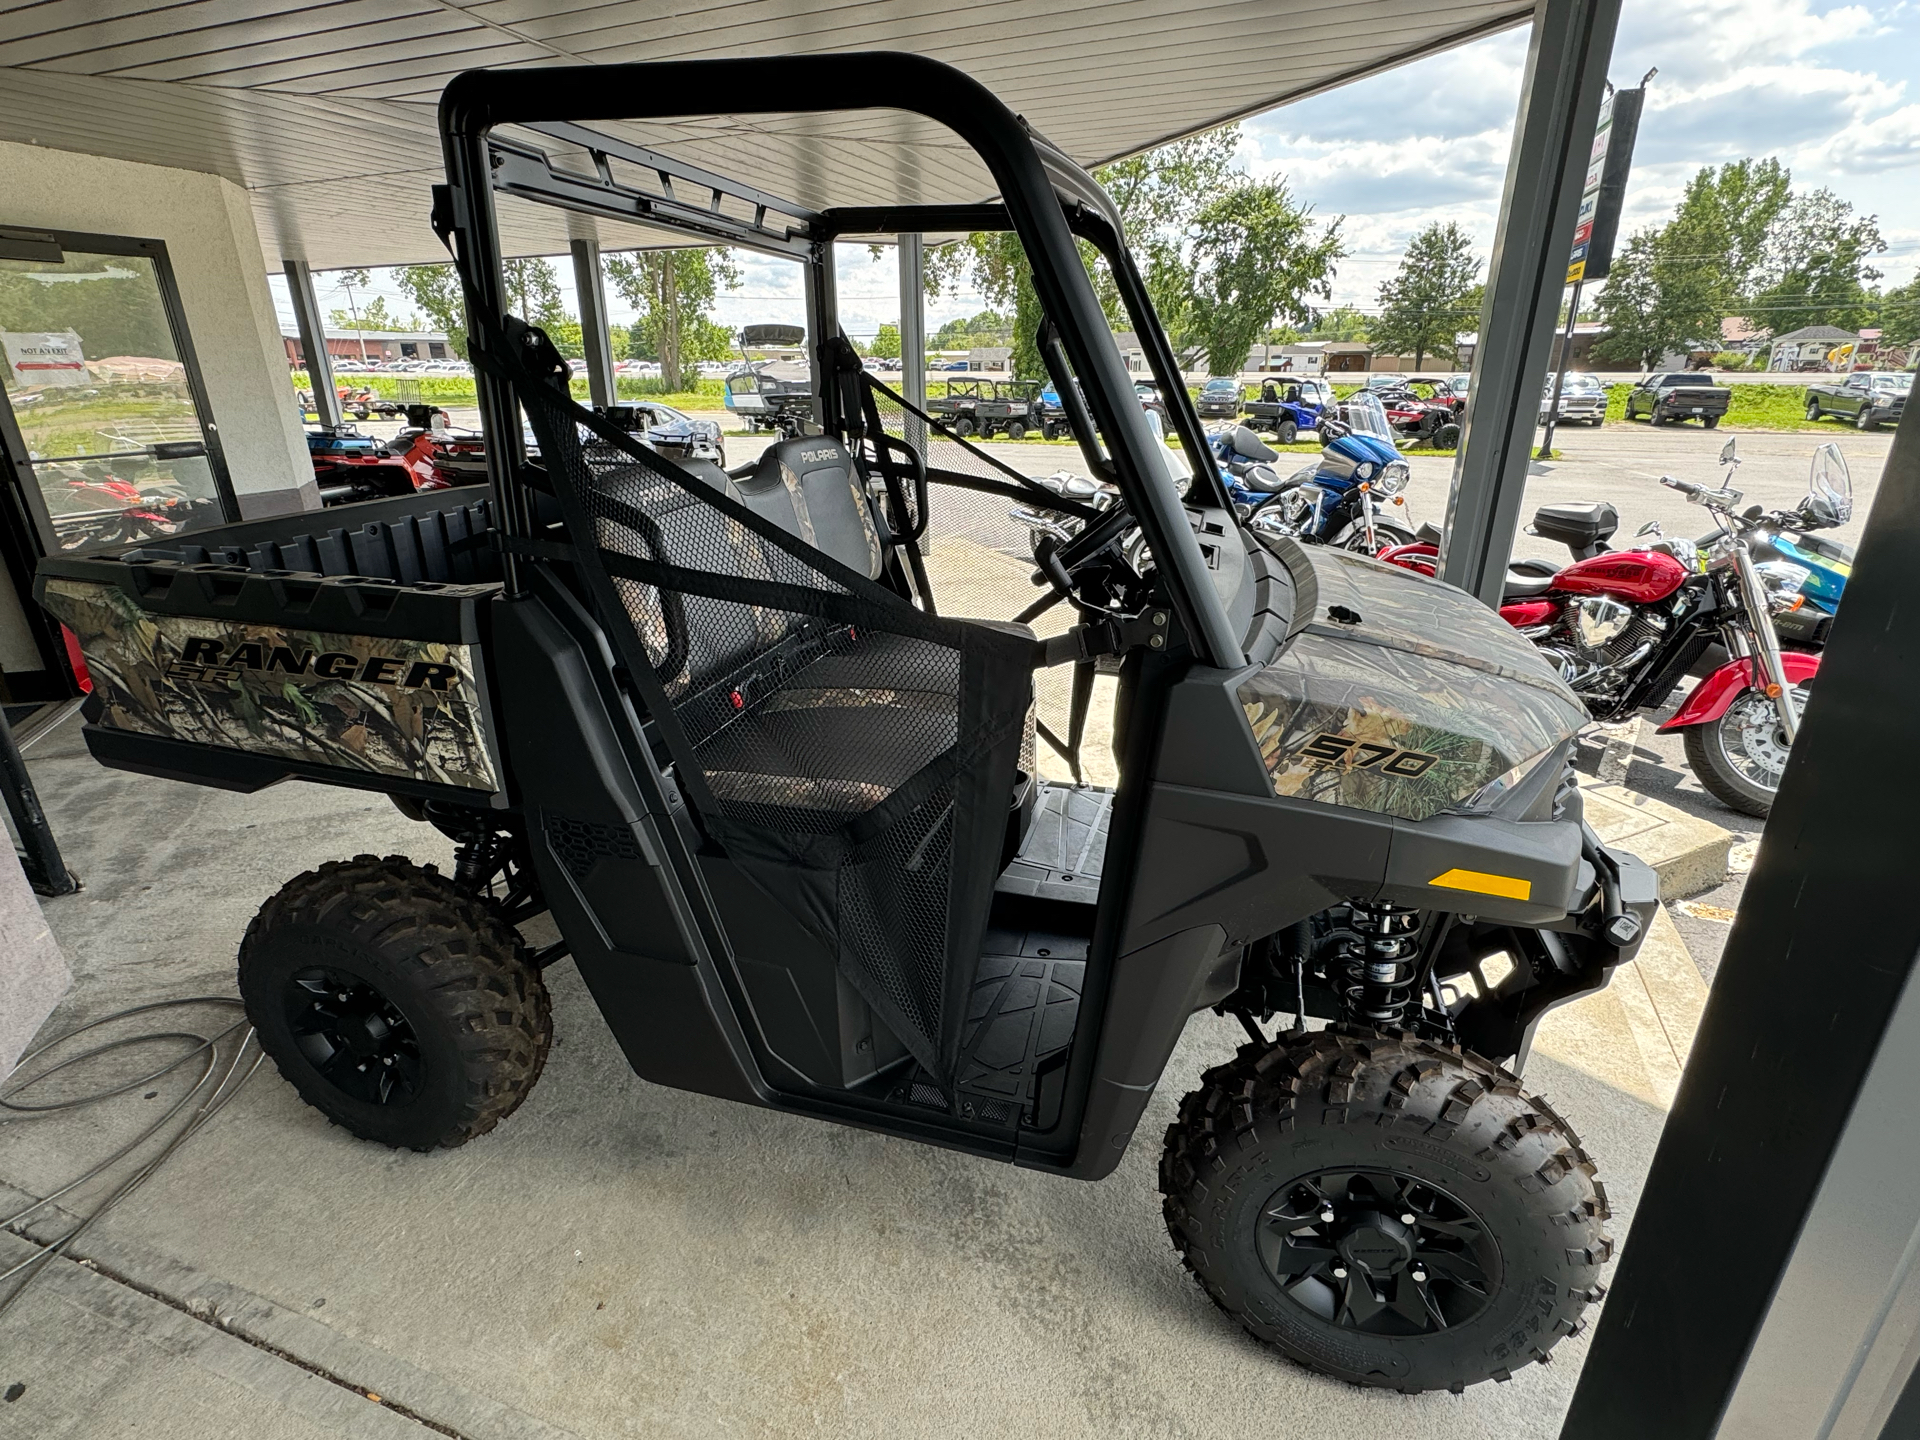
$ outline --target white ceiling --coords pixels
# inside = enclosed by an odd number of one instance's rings
[[[427,223],[428,185],[442,177],[434,105],[447,79],[474,66],[604,63],[888,49],[918,52],[963,68],[1081,163],[1092,166],[1526,21],[1534,7],[1519,0],[982,0],[720,0],[698,7],[675,0],[331,0],[192,0],[167,5],[108,0],[44,0],[0,6],[0,139],[220,174],[249,191],[268,261],[303,258],[318,268],[409,263],[445,258]],[[847,112],[615,128],[616,133],[812,206],[903,200],[982,200],[992,186],[964,146],[944,129],[898,112]],[[502,208],[503,240],[510,254],[564,251],[570,221],[562,212],[509,201]],[[32,221],[7,214],[0,174],[0,224]],[[796,94],[806,86],[806,66],[795,66]]]

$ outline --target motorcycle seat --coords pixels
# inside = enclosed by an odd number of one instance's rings
[[[1503,587],[1503,597],[1508,600],[1537,598],[1551,588],[1555,577],[1551,574],[1541,574],[1533,571],[1508,568]]]
[[[1259,463],[1270,463],[1278,458],[1278,453],[1262,441],[1255,432],[1245,426],[1236,426],[1232,434],[1232,445],[1236,454],[1248,460]]]

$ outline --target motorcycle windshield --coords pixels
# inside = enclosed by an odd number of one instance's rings
[[[1827,443],[1817,448],[1812,461],[1809,484],[1809,497],[1818,503],[1833,517],[1833,523],[1843,523],[1851,517],[1851,487],[1848,466],[1837,444]]]
[[[1366,435],[1384,441],[1391,447],[1394,443],[1393,432],[1388,422],[1385,410],[1376,394],[1362,390],[1337,406],[1338,418],[1356,434]]]

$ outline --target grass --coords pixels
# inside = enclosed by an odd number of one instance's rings
[[[1804,416],[1806,383],[1788,384],[1738,382],[1730,385],[1731,401],[1720,426],[1727,429],[1790,432],[1818,431],[1837,427],[1835,422],[1808,422]],[[1611,422],[1625,423],[1626,396],[1633,387],[1629,381],[1609,385],[1606,417]]]

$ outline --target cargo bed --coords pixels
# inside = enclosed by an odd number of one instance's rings
[[[107,556],[48,558],[39,567],[35,596],[77,637],[94,688],[86,706],[86,741],[95,757],[110,766],[249,792],[291,777],[482,804],[499,795],[501,772],[491,735],[483,644],[500,574],[488,497],[480,490],[458,488],[219,527]]]

